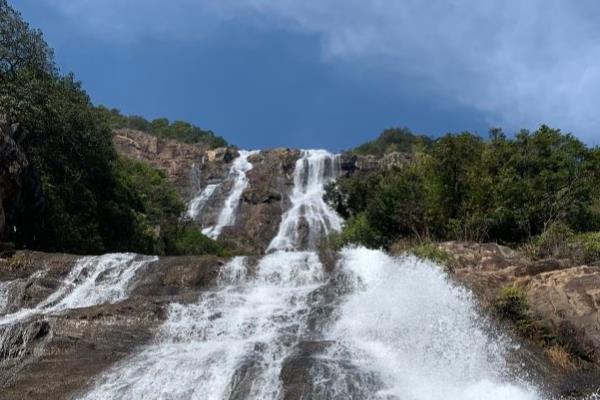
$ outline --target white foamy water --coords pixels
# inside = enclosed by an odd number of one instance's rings
[[[319,238],[332,232],[341,230],[342,220],[336,212],[327,205],[323,199],[325,185],[335,180],[339,172],[338,160],[336,156],[324,150],[304,150],[301,157],[296,163],[294,175],[294,185],[290,198],[292,204],[291,208],[284,213],[278,232],[269,245],[268,250],[297,250],[303,248],[315,248]],[[301,229],[302,224],[306,226],[306,230]]]
[[[215,191],[216,188],[219,187],[219,184],[209,184],[202,190],[189,202],[188,207],[186,211],[186,217],[193,220],[198,216],[203,209],[207,202],[211,197]]]
[[[324,278],[322,267],[316,254],[308,252],[276,252],[265,257],[254,267],[249,269],[244,258],[235,258],[221,270],[218,288],[202,294],[196,303],[187,305],[175,304],[170,307],[168,319],[161,328],[155,343],[145,348],[138,354],[120,364],[98,381],[93,389],[81,398],[89,400],[125,398],[136,399],[202,399],[211,400],[235,398],[244,399],[278,399],[281,395],[279,376],[283,360],[291,351],[303,329],[307,295],[321,284]]]
[[[0,317],[0,325],[8,324],[34,315],[58,312],[69,309],[80,308],[106,303],[114,303],[125,299],[138,270],[144,266],[158,259],[157,257],[141,256],[130,253],[117,253],[98,256],[84,257],[78,260],[70,272],[55,291],[32,309],[22,309],[17,312]]]
[[[248,157],[258,153],[258,151],[252,151],[240,150],[239,155],[234,161],[230,169],[229,175],[228,179],[232,179],[234,183],[231,191],[225,201],[218,217],[216,225],[203,229],[204,234],[214,239],[218,237],[225,226],[230,226],[235,222],[236,212],[242,195],[248,184],[246,173],[252,169],[252,164],[248,161]]]
[[[470,292],[449,282],[441,267],[411,257],[393,258],[380,251],[356,248],[343,250],[341,263],[354,288],[340,309],[340,318],[327,335],[327,339],[334,340],[336,344],[327,356],[341,363],[351,363],[364,372],[372,373],[381,383],[381,387],[371,395],[378,399],[429,400],[540,400],[540,395],[523,381],[513,377],[504,360],[508,345],[501,339],[491,337],[478,313]],[[335,386],[340,395],[351,393],[347,382],[338,375],[327,384]]]

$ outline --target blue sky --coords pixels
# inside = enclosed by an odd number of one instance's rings
[[[63,72],[74,72],[95,103],[115,107],[128,114],[186,120],[224,136],[229,141],[245,148],[292,147],[322,147],[337,151],[367,141],[389,126],[407,126],[416,132],[434,135],[470,129],[484,135],[491,126],[503,126],[509,133],[523,127],[533,129],[543,122],[573,133],[590,144],[600,144],[600,4],[593,0],[570,2],[557,0],[498,1],[460,0],[218,0],[9,0],[33,26],[42,28]]]

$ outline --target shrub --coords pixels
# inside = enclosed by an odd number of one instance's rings
[[[570,242],[574,234],[570,227],[563,223],[554,223],[543,233],[533,240],[533,255],[537,258],[555,257],[558,258],[567,258],[571,254],[570,249]]]
[[[447,270],[452,271],[457,267],[457,262],[451,254],[444,250],[440,248],[434,243],[424,243],[412,247],[409,251],[417,257],[425,260],[429,260],[440,265],[444,266]]]
[[[230,256],[232,251],[218,242],[202,234],[199,228],[192,225],[186,224],[168,232],[165,236],[166,248],[167,254],[174,255],[197,255],[212,254],[222,256]]]
[[[503,319],[510,321],[521,335],[525,337],[533,337],[539,329],[539,327],[530,314],[529,307],[525,293],[520,288],[514,287],[505,287],[500,293],[493,305],[496,314]]]
[[[579,263],[596,263],[600,261],[600,232],[588,232],[573,235],[569,240],[570,246],[572,246],[575,260]]]
[[[571,230],[576,233],[598,230],[600,218],[600,151],[591,149],[570,134],[542,125],[536,132],[520,131],[514,139],[509,139],[498,130],[492,131],[489,142],[467,132],[456,135],[446,135],[432,142],[430,146],[419,148],[414,164],[398,169],[367,173],[360,173],[341,179],[328,193],[326,198],[345,218],[365,214],[359,220],[360,232],[371,232],[367,235],[357,235],[355,221],[345,228],[355,230],[346,234],[356,240],[371,240],[370,246],[388,246],[400,239],[428,240],[495,241],[507,244],[524,243],[538,237],[531,247],[539,247],[540,253],[557,255],[570,251],[563,240]]]
[[[381,247],[381,239],[378,233],[369,222],[366,214],[362,213],[352,217],[346,222],[342,231],[339,237],[339,242],[338,246],[342,246],[348,244],[355,244],[362,245],[369,248],[377,248]]]

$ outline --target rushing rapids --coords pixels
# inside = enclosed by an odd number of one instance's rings
[[[124,398],[141,399],[388,399],[425,400],[460,399],[522,400],[542,399],[536,390],[507,367],[505,360],[508,342],[490,335],[468,291],[451,283],[440,267],[411,257],[393,258],[379,251],[356,248],[344,248],[335,267],[325,268],[314,249],[318,236],[341,228],[341,220],[322,200],[323,186],[335,178],[335,157],[323,151],[304,151],[296,166],[290,208],[283,216],[278,233],[269,246],[271,252],[258,261],[245,257],[237,257],[221,268],[217,285],[190,304],[172,304],[166,320],[151,343],[98,378],[90,389],[79,398],[88,400]],[[238,184],[223,209],[227,216],[220,225],[230,223],[245,183],[240,174],[232,172]],[[234,166],[239,171],[249,170],[246,152]],[[309,227],[302,241],[299,231]]]

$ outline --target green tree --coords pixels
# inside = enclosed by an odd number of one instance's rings
[[[24,21],[19,13],[10,6],[6,0],[0,0],[0,77],[5,78],[7,74],[11,74],[24,69],[36,70],[48,73],[54,72],[55,68],[53,57],[53,51],[45,42],[41,31],[30,28],[28,23]]]

